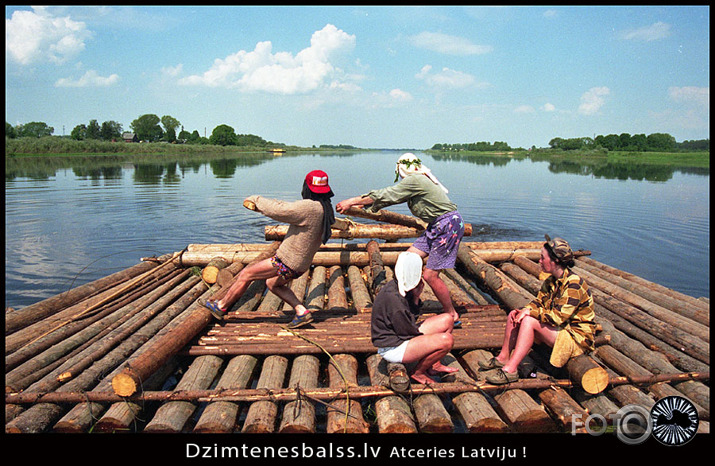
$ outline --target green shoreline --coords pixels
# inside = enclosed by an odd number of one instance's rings
[[[94,141],[72,141],[64,140],[58,143],[55,137],[33,139],[27,138],[15,139],[6,139],[6,160],[14,158],[47,157],[109,157],[124,158],[136,156],[172,156],[189,157],[200,153],[202,156],[239,155],[254,156],[258,154],[267,154],[271,146],[260,147],[254,146],[229,146],[153,143],[133,143]],[[709,151],[656,152],[606,151],[596,151],[586,152],[577,150],[567,151],[552,149],[517,150],[505,152],[445,151],[427,150],[421,151],[441,158],[482,158],[498,160],[514,159],[518,160],[527,158],[533,161],[566,162],[590,165],[613,164],[637,164],[655,166],[709,169]],[[311,152],[328,153],[349,153],[380,150],[380,149],[280,146],[291,154]],[[419,149],[393,149],[406,151]]]

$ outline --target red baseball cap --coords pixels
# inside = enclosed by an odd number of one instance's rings
[[[314,170],[306,175],[305,181],[309,188],[312,192],[320,194],[329,193],[331,189],[328,183],[328,175],[324,171],[318,170]]]

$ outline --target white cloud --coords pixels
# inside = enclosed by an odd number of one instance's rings
[[[651,25],[625,31],[621,34],[621,38],[627,40],[647,41],[648,42],[665,38],[671,35],[669,23],[658,22]]]
[[[71,20],[69,16],[61,17],[55,17],[42,7],[34,7],[33,11],[21,10],[15,11],[10,19],[6,19],[6,53],[12,60],[23,65],[27,65],[37,62],[48,61],[59,64],[83,51],[85,47],[85,41],[92,37],[92,32],[87,29],[85,23]]]
[[[676,102],[697,106],[709,111],[709,87],[691,87],[671,87],[668,91],[670,98]]]
[[[605,96],[609,95],[610,91],[608,87],[595,87],[590,89],[581,96],[581,103],[578,109],[578,113],[586,115],[591,115],[597,113],[605,103]]]
[[[178,80],[181,85],[200,85],[212,87],[236,88],[243,91],[254,91],[281,94],[295,94],[313,91],[325,85],[332,87],[340,87],[341,70],[335,67],[331,62],[337,54],[353,50],[356,36],[348,34],[328,23],[322,30],[314,32],[311,38],[311,45],[294,56],[289,52],[279,52],[273,53],[271,41],[258,42],[253,51],[248,52],[243,50],[228,56],[224,59],[216,59],[212,67],[201,75],[193,75]]]
[[[55,83],[55,87],[75,87],[79,88],[90,87],[107,87],[119,82],[119,77],[116,73],[106,77],[99,76],[95,70],[89,70],[81,77],[77,81],[70,78],[61,78]]]
[[[550,103],[546,103],[541,107],[543,111],[548,112],[552,112],[556,111],[556,107],[552,104]]]
[[[532,113],[536,110],[531,106],[529,105],[523,105],[519,106],[514,109],[514,113]]]
[[[477,83],[474,77],[470,74],[450,69],[445,67],[440,72],[432,72],[432,65],[425,65],[415,77],[426,82],[430,86],[442,88],[458,89],[476,85],[479,87],[487,87],[488,83]]]
[[[397,88],[390,91],[388,95],[397,101],[409,101],[413,100],[412,94]]]
[[[422,32],[409,38],[414,46],[441,53],[451,55],[466,55],[485,54],[494,51],[492,46],[477,45],[467,39],[455,36],[440,33],[426,32]]]

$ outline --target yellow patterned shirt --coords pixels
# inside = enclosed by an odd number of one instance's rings
[[[530,309],[530,315],[542,322],[568,331],[579,346],[586,350],[593,350],[593,344],[596,328],[594,321],[594,302],[588,286],[584,280],[567,268],[560,279],[551,276],[545,280],[536,298],[525,307]]]

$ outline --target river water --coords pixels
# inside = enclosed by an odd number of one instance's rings
[[[335,194],[334,202],[394,183],[394,164],[401,153],[396,151],[372,151],[347,154],[252,155],[133,158],[131,162],[117,158],[47,158],[6,160],[6,305],[17,309],[134,265],[144,257],[176,252],[193,243],[264,243],[263,227],[277,222],[242,207],[242,200],[252,193],[285,200],[299,200],[304,175],[312,169],[326,170]],[[591,258],[696,297],[709,297],[709,170],[626,166],[594,166],[487,157],[434,156],[416,153],[449,190],[449,195],[475,231],[469,241],[542,240],[545,233],[566,238],[574,248],[591,250]],[[389,209],[409,215],[405,204]]]

